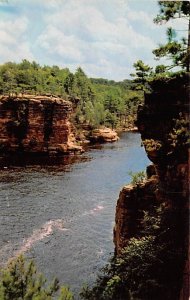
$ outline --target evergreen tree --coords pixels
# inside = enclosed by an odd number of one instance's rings
[[[72,96],[74,81],[74,76],[71,72],[66,78],[64,84],[64,88],[66,93]]]
[[[168,28],[167,32],[168,42],[164,45],[160,45],[158,49],[153,50],[153,52],[157,58],[167,57],[173,60],[173,64],[170,68],[177,66],[182,66],[180,67],[185,68],[188,73],[190,70],[190,1],[159,1],[160,12],[154,20],[154,22],[158,24],[162,24],[163,22],[167,22],[171,19],[183,18],[187,20],[188,24],[188,38],[182,38],[181,41],[176,40],[176,32],[172,28]]]
[[[42,274],[38,274],[35,265],[33,261],[27,263],[22,255],[16,259],[11,261],[8,265],[6,269],[1,270],[0,277],[0,299],[3,300],[51,300],[55,299],[55,295],[59,288],[59,284],[57,278],[48,286],[45,279]],[[73,300],[72,294],[67,287],[62,287],[60,296],[58,300]]]
[[[136,87],[134,88],[141,90],[145,92],[148,90],[148,85],[147,83],[151,73],[152,69],[150,66],[144,64],[142,60],[138,60],[137,62],[133,64],[133,65],[135,69],[135,73],[133,74],[129,74],[133,77],[135,77],[134,82],[136,83]]]

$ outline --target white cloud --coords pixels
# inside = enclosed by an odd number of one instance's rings
[[[83,60],[83,55],[79,48],[78,47],[78,40],[75,36],[71,35],[68,36],[64,34],[65,33],[54,26],[50,25],[48,25],[45,31],[42,35],[40,35],[37,42],[42,48],[46,49],[49,53],[61,56],[65,58],[73,60],[77,62]]]
[[[156,48],[158,43],[162,41],[165,36],[165,30],[169,23],[163,26],[155,25],[152,20],[157,13],[153,13],[150,9],[146,9],[146,6],[156,1],[141,0],[135,1],[131,0],[132,6],[128,0],[26,0],[12,0],[15,11],[13,15],[7,13],[3,21],[0,21],[0,58],[1,62],[9,60],[19,61],[24,58],[32,60],[36,58],[37,62],[47,64],[54,64],[75,69],[80,65],[89,76],[104,77],[119,79],[125,79],[131,72],[132,65],[136,60],[141,59],[146,63],[155,64],[153,60],[152,49]],[[143,3],[145,3],[145,9],[143,9]]]
[[[129,9],[127,9],[127,14],[126,12],[127,19],[134,22],[134,21],[143,24],[141,25],[145,25],[149,27],[149,28],[155,26],[153,25],[153,21],[154,15],[152,14],[147,14],[146,12],[142,11],[136,11]]]
[[[130,22],[130,18],[136,18],[136,15],[131,13],[129,18],[126,17],[126,4],[121,0],[114,0],[110,1],[106,0],[107,6],[104,2],[104,7],[100,10],[102,1],[98,0],[71,0],[69,1],[60,1],[58,6],[54,6],[54,9],[50,11],[48,15],[45,15],[44,20],[47,24],[37,39],[36,45],[45,51],[47,55],[58,57],[57,60],[61,59],[62,62],[71,66],[78,65],[85,67],[85,70],[91,77],[94,73],[97,77],[108,75],[113,78],[111,71],[114,71],[114,76],[118,78],[120,77],[125,78],[130,73],[129,68],[129,63],[132,65],[137,58],[139,52],[146,53],[156,46],[155,42],[146,34],[141,33],[131,26]],[[142,13],[142,18],[146,15]],[[146,16],[148,23],[148,16]]]
[[[33,56],[30,50],[29,42],[25,40],[25,35],[27,28],[28,25],[28,21],[26,17],[20,17],[22,18],[17,18],[12,20],[4,21],[0,21],[0,45],[1,43],[0,52],[0,56],[2,61],[19,61],[24,58],[31,59],[33,59]]]

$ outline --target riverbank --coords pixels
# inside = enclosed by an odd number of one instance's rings
[[[0,157],[0,169],[5,169],[9,167],[13,167],[22,166],[22,167],[39,165],[44,166],[52,166],[67,165],[72,164],[76,162],[82,161],[85,159],[83,153],[87,153],[93,149],[100,149],[107,143],[111,143],[118,142],[123,133],[136,133],[138,132],[136,127],[132,127],[134,128],[124,130],[121,128],[114,130],[107,128],[102,128],[100,134],[96,134],[101,129],[95,129],[95,138],[87,139],[92,135],[91,131],[84,130],[75,132],[76,138],[76,142],[80,148],[78,152],[75,148],[75,151],[70,151],[66,153],[59,152],[59,153],[52,152],[48,153],[29,152],[25,153],[23,151],[19,151],[10,153],[5,153],[1,152]]]

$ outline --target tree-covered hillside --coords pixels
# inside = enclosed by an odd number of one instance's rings
[[[57,66],[41,66],[35,62],[31,62],[24,60],[20,63],[8,62],[0,66],[0,95],[11,94],[15,95],[20,94],[24,95],[25,94],[55,95],[74,101],[76,106],[76,96],[78,99],[75,116],[75,123],[81,125],[88,125],[93,128],[103,125],[114,127],[126,127],[133,126],[134,121],[138,105],[143,102],[143,92],[136,90],[136,86],[131,80],[125,80],[121,82],[99,78],[99,79],[88,78],[84,71],[79,67],[74,74],[67,68],[62,69]]]

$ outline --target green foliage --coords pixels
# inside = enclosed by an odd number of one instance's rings
[[[174,67],[179,65],[180,67],[180,64],[183,68],[185,65],[186,52],[187,46],[185,41],[180,43],[174,40],[168,36],[169,40],[170,40],[167,44],[163,45],[160,45],[158,49],[153,50],[153,54],[158,58],[165,57],[166,55],[169,59],[173,60],[173,65],[171,66],[169,66],[169,68]]]
[[[184,119],[180,114],[179,119],[175,119],[173,120],[174,124],[173,129],[169,134],[168,140],[170,144],[170,153],[172,153],[178,151],[186,150],[187,152],[190,142],[189,121],[189,120]]]
[[[189,28],[187,29],[188,35],[187,33],[187,38],[183,38],[180,40],[175,39],[177,36],[176,31],[171,28],[167,28],[167,34],[168,42],[164,45],[160,45],[159,48],[155,49],[153,52],[157,58],[165,57],[165,56],[173,61],[173,65],[168,67],[171,68],[177,66],[181,66],[182,68],[186,68],[187,71],[189,71],[190,63],[190,5],[189,1],[159,1],[160,12],[154,20],[155,23],[160,24],[167,22],[171,19],[182,18],[188,20],[189,24],[188,23]]]
[[[159,24],[160,23],[166,22],[174,18],[180,18],[186,16],[188,16],[190,11],[190,5],[188,1],[158,1],[159,6],[160,8],[160,12],[154,20],[154,22]]]
[[[152,139],[145,139],[144,141],[143,139],[143,144],[147,152],[155,151],[159,151],[162,147],[162,143],[160,141]]]
[[[148,87],[148,79],[150,76],[152,69],[150,66],[146,65],[141,61],[143,60],[139,60],[132,66],[134,67],[136,72],[130,76],[135,77],[134,82],[137,83],[137,89],[143,90],[143,91],[147,92],[149,90]]]
[[[38,274],[35,265],[33,261],[27,263],[23,257],[24,256],[20,256],[15,259],[10,261],[6,269],[1,270],[0,275],[0,300],[53,300],[59,289],[59,284],[57,278],[49,285],[46,284],[46,280],[42,274]],[[71,293],[68,288],[64,287],[61,289],[61,293],[58,300],[72,300],[74,299]]]
[[[61,293],[58,299],[59,300],[74,300],[73,294],[72,293],[69,289],[68,287],[62,287],[61,289]]]
[[[167,66],[161,65],[157,65],[155,68],[155,73],[158,74],[164,74],[165,73],[167,68],[165,67]]]
[[[138,90],[134,90],[134,86],[128,84],[125,84],[125,79],[123,82],[119,82],[112,85],[110,83],[106,84],[106,82],[102,83],[95,83],[94,87],[97,98],[104,105],[105,115],[105,119],[104,123],[106,126],[117,127],[128,127],[129,125],[134,126],[134,121],[136,118],[136,114],[138,106],[143,103],[143,96],[142,91]]]
[[[123,85],[123,83],[118,83],[113,81],[109,81],[104,79],[93,79],[89,80],[82,70],[79,68],[77,72],[75,73],[73,82],[73,86],[70,91],[72,95],[78,96],[80,99],[76,114],[76,119],[77,123],[87,124],[94,128],[104,125],[108,126],[113,128],[119,126],[127,126],[127,120],[131,120],[132,125],[133,124],[138,105],[142,102],[142,97],[141,92],[134,91],[129,89],[130,85]],[[77,74],[77,81],[75,78]],[[131,118],[129,117],[134,116]]]
[[[0,90],[1,94],[15,94],[20,93],[25,94],[23,93],[40,94],[55,94],[63,96],[65,93],[64,87],[63,87],[65,79],[69,73],[70,73],[68,69],[61,69],[56,66],[50,67],[46,66],[42,67],[35,62],[30,62],[24,59],[21,63],[17,64],[16,63],[8,62],[0,66]]]
[[[172,19],[182,18],[187,21],[188,27],[186,31],[187,35],[184,37],[178,39],[177,31],[170,27],[166,30],[167,42],[164,44],[160,44],[153,52],[157,60],[164,57],[170,60],[170,65],[157,65],[154,71],[149,66],[144,64],[141,60],[138,61],[133,65],[136,71],[134,74],[130,75],[136,78],[134,80],[137,84],[137,88],[141,89],[147,92],[150,90],[150,82],[157,80],[167,80],[173,74],[169,70],[175,67],[180,67],[188,72],[190,71],[190,1],[158,1],[160,12],[154,20],[155,24],[162,24],[167,22]]]
[[[131,184],[135,185],[133,186],[138,186],[146,179],[146,175],[144,171],[141,171],[134,173],[131,171],[128,173],[131,177]]]
[[[114,256],[103,270],[96,283],[92,288],[86,288],[82,290],[81,295],[82,299],[99,300],[129,300],[136,299],[143,300],[152,299],[157,300],[164,299],[168,300],[173,299],[178,299],[181,282],[181,276],[185,257],[183,249],[184,237],[184,222],[182,222],[185,213],[179,208],[168,208],[163,204],[154,207],[151,212],[144,212],[144,218],[142,221],[143,228],[139,234],[139,238],[133,238],[129,240],[128,244],[118,256]]]
[[[75,73],[71,73],[67,68],[62,69],[57,66],[41,66],[34,62],[24,60],[18,64],[10,62],[4,64],[0,66],[0,94],[9,94],[14,95],[19,94],[23,95],[27,93],[32,94],[59,95],[73,102],[76,109],[74,120],[79,126],[87,125],[93,128],[102,126],[115,127],[119,126],[124,127],[133,126],[138,106],[143,100],[142,92],[133,90],[137,84],[133,84],[130,80],[125,80],[121,82],[116,82],[112,80],[100,79],[89,79],[82,69],[79,67]],[[76,103],[75,101],[77,96],[78,102]]]

